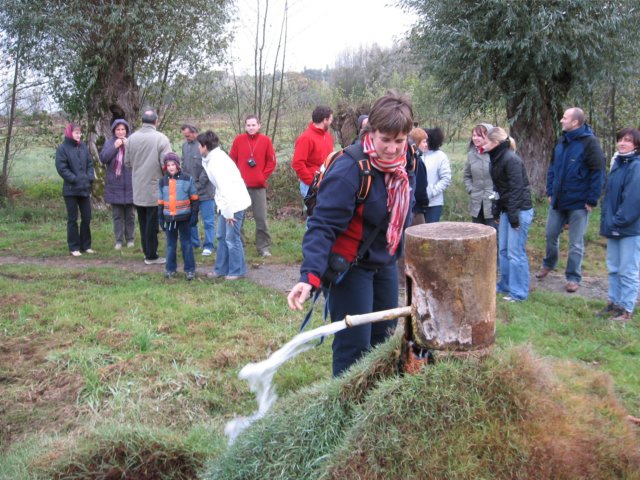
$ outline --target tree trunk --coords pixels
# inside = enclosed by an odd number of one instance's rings
[[[518,154],[523,159],[531,187],[532,192],[539,197],[546,197],[546,185],[547,171],[556,141],[556,129],[557,119],[549,105],[539,105],[539,118],[529,118],[529,115],[521,114],[513,121],[510,134],[516,141]],[[507,114],[509,119],[514,119],[515,115],[515,109],[513,105],[507,107]]]
[[[9,166],[11,155],[11,144],[13,133],[13,127],[15,119],[16,102],[18,86],[18,79],[20,67],[20,53],[17,53],[15,60],[13,81],[11,89],[11,101],[9,115],[7,122],[7,130],[4,155],[2,165],[2,172],[0,176],[0,204],[9,199]]]
[[[103,82],[106,87],[99,92],[92,100],[88,109],[87,128],[88,134],[87,143],[93,158],[96,175],[96,180],[93,187],[93,195],[96,200],[102,201],[104,191],[105,175],[105,170],[100,163],[98,158],[99,152],[106,139],[112,137],[111,124],[115,118],[124,118],[130,124],[133,132],[140,121],[141,101],[139,88],[133,77],[127,73],[124,65],[113,64]]]

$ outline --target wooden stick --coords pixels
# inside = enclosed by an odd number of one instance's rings
[[[344,320],[347,327],[349,328],[360,325],[394,319],[400,317],[405,317],[411,315],[411,306],[406,306],[387,310],[357,315],[347,315]]]

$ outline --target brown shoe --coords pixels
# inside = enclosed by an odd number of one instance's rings
[[[609,302],[605,308],[597,312],[596,316],[601,318],[608,317],[615,317],[623,313],[624,309],[617,305],[611,302]]]
[[[565,290],[569,293],[574,293],[578,290],[579,286],[579,284],[578,283],[569,281],[566,285],[565,288]]]
[[[540,279],[544,279],[551,271],[551,269],[543,266],[540,269],[535,275],[536,278],[542,280]]]
[[[632,313],[623,310],[618,316],[611,317],[611,320],[614,321],[624,323],[628,322],[632,320]]]

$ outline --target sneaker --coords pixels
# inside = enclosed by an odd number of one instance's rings
[[[207,278],[211,279],[215,279],[223,277],[222,275],[215,273],[217,272],[211,271],[213,272],[209,272],[206,274]]]
[[[225,280],[233,281],[234,280],[238,280],[244,278],[244,276],[236,275],[227,275],[226,277],[225,275]]]
[[[114,248],[114,249],[119,251],[120,250],[122,249],[122,243],[118,242],[116,242]]]
[[[71,251],[70,254],[71,255],[75,257],[78,257],[82,255],[83,254],[79,251]]]
[[[195,279],[196,277],[196,276],[195,272],[186,272],[186,279],[187,281],[191,281]]]
[[[144,262],[147,265],[160,264],[164,264],[166,263],[166,259],[162,257],[159,257],[155,259],[145,259]]]
[[[617,316],[624,312],[624,309],[617,305],[612,302],[609,302],[606,307],[596,313],[595,315],[600,318],[607,317]]]
[[[574,293],[578,290],[579,286],[579,284],[575,282],[569,281],[565,286],[565,290],[569,293]]]
[[[503,299],[505,302],[512,303],[518,302],[518,300],[513,298],[514,297],[508,296],[503,297]]]
[[[172,279],[176,277],[176,272],[174,271],[170,271],[172,272],[167,271],[166,273],[165,271],[165,278],[168,279]]]
[[[96,253],[93,249],[89,248],[90,249],[87,249],[83,252],[90,254],[94,254]]]
[[[260,255],[263,257],[271,257],[272,255],[269,251],[265,250],[266,251],[263,251]]]
[[[540,269],[535,275],[536,278],[540,280],[545,278],[551,271],[551,269],[543,266]]]
[[[632,320],[632,316],[633,314],[624,310],[622,310],[622,311],[619,315],[609,318],[613,321],[624,323],[626,323]]]
[[[213,252],[212,251],[211,249],[205,248],[202,252],[202,256],[211,256]]]
[[[134,243],[133,241],[128,241],[126,246],[128,247],[126,248],[133,248],[135,244]]]

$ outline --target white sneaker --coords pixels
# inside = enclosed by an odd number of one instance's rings
[[[146,265],[160,264],[164,264],[166,263],[166,259],[162,257],[158,257],[158,258],[152,260],[146,259],[145,258],[144,262]]]
[[[134,242],[132,241],[128,242],[127,243],[127,248],[133,248],[134,246]]]
[[[261,253],[262,258],[263,257],[270,257],[273,255],[267,250],[266,250]]]
[[[70,254],[71,255],[75,257],[78,257],[82,255],[80,251],[71,251]]]
[[[122,249],[122,243],[118,242],[115,245],[115,250],[119,250],[118,251]]]
[[[202,256],[211,256],[213,252],[212,251],[212,250],[205,248],[202,252]]]

